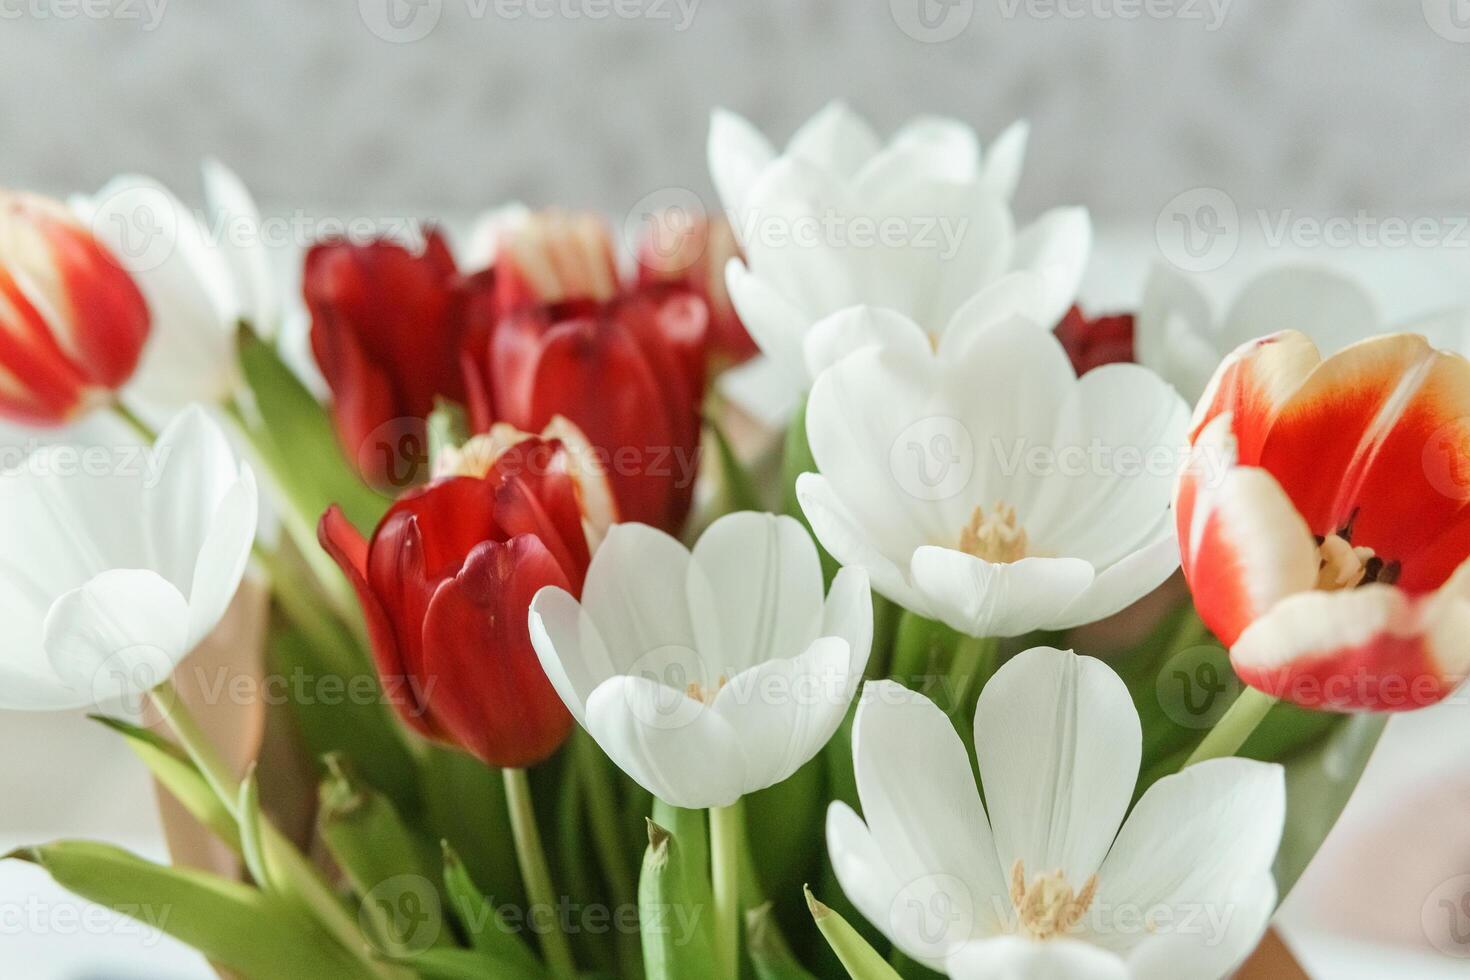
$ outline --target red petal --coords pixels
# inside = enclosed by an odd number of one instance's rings
[[[557,562],[536,537],[522,535],[505,542],[485,542],[471,552],[462,570],[436,593],[425,620],[423,644],[427,654],[423,674],[434,725],[447,733],[453,742],[491,766],[523,768],[545,760],[559,748],[569,733],[572,719],[541,667],[531,643],[527,620],[531,599],[543,585],[570,586]]]
[[[1191,442],[1216,415],[1231,412],[1239,462],[1245,465],[1256,465],[1266,435],[1282,405],[1293,395],[1320,360],[1316,347],[1306,336],[1295,331],[1283,331],[1240,345],[1218,368],[1197,406],[1191,432]]]
[[[576,484],[569,472],[565,450],[560,442],[529,438],[510,448],[498,458],[486,479],[496,485],[496,520],[507,536],[526,534],[538,537],[552,554],[572,584],[571,594],[579,596],[590,559]]]

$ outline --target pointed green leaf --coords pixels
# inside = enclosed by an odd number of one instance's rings
[[[746,912],[746,932],[748,949],[758,980],[815,980],[812,974],[802,967],[791,952],[774,920],[771,903],[768,902]]]
[[[759,493],[748,471],[742,463],[721,427],[713,418],[706,417],[705,422],[714,439],[718,455],[726,503],[730,511],[764,510]]]
[[[262,890],[274,890],[264,853],[261,836],[261,819],[258,782],[256,776],[256,766],[252,764],[240,786],[237,820],[240,833],[242,857],[251,877]]]
[[[92,714],[93,719],[121,734],[134,754],[143,761],[157,781],[202,825],[235,851],[240,851],[240,839],[235,821],[186,754],[171,742],[154,732],[115,718]]]
[[[425,980],[533,980],[537,977],[545,976],[545,972],[531,973],[524,972],[515,964],[499,960],[480,951],[451,948],[434,948],[411,957],[397,958],[394,962],[407,966]]]
[[[899,976],[881,955],[875,950],[838,914],[815,898],[808,887],[805,892],[810,911],[819,929],[853,980],[900,980]]]
[[[513,928],[473,882],[464,864],[447,842],[443,842],[444,883],[451,911],[468,937],[475,951],[484,958],[511,968],[515,977],[535,978],[544,976],[547,970]]]
[[[711,933],[713,903],[706,865],[696,866],[693,853],[687,853],[678,838],[667,829],[650,820],[648,824],[649,844],[645,854],[639,881],[639,909],[646,975],[649,980],[681,980],[694,977],[714,977],[716,972]]]
[[[284,980],[318,980],[322,977],[365,979],[374,976],[368,965],[342,947],[296,907],[246,885],[192,869],[161,867],[111,845],[88,841],[61,841],[19,850],[8,856],[40,865],[71,892],[166,933],[203,953],[209,960],[249,977],[269,977]]]

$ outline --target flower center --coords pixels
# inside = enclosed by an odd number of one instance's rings
[[[1357,514],[1355,509],[1346,524],[1335,533],[1317,537],[1319,552],[1319,571],[1316,586],[1317,590],[1332,591],[1355,588],[1361,585],[1377,582],[1392,584],[1398,579],[1401,569],[1398,561],[1387,561],[1376,555],[1373,548],[1351,545],[1351,539]]]
[[[968,523],[961,530],[957,549],[986,561],[997,563],[1011,563],[1026,556],[1028,543],[1026,531],[1018,524],[1015,508],[998,501],[987,516],[982,506],[976,506]]]
[[[687,686],[685,692],[686,696],[707,706],[712,704],[719,692],[728,682],[728,677],[721,675],[713,689],[707,690],[697,681],[690,682]]]
[[[1023,860],[1017,859],[1011,869],[1010,897],[1017,914],[1018,928],[1035,940],[1046,940],[1065,934],[1080,920],[1092,903],[1098,884],[1095,873],[1088,878],[1079,895],[1067,884],[1060,869],[1048,874],[1037,875],[1027,884]]]

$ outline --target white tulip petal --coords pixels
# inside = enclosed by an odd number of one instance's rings
[[[914,356],[924,357],[930,354],[930,341],[924,330],[902,313],[882,307],[856,306],[844,309],[818,320],[806,331],[803,343],[804,362],[809,376],[814,379],[826,369],[853,352],[870,346],[887,347],[906,347]]]
[[[740,115],[723,109],[712,112],[707,147],[708,165],[715,188],[737,234],[742,230],[739,216],[750,188],[761,173],[775,157],[775,152],[765,137]]]
[[[1085,208],[1068,207],[1053,209],[1017,233],[1012,268],[1032,271],[1042,276],[1047,284],[1048,305],[1045,309],[1043,324],[1049,326],[1056,324],[1075,301],[1091,250],[1092,232],[1090,218]]]
[[[1208,760],[1157,781],[1139,800],[1098,873],[1098,910],[1128,910],[1130,922],[1110,921],[1105,913],[1088,920],[1090,938],[1122,952],[1163,938],[1179,962],[1197,963],[1205,956],[1215,963],[1214,977],[1221,975],[1255,946],[1275,904],[1274,885],[1264,891],[1284,828],[1286,801],[1284,771],[1277,765],[1236,758]],[[1235,945],[1222,946],[1223,921],[1236,916],[1259,926],[1228,935]],[[1153,928],[1136,928],[1139,916]],[[1249,898],[1249,906],[1235,904]]]
[[[197,404],[179,413],[158,438],[153,451],[161,464],[157,485],[149,489],[146,499],[146,528],[154,553],[150,566],[187,594],[194,586],[197,561],[214,525],[220,504],[241,480],[241,468],[225,436]],[[251,514],[249,530],[253,536],[255,516]],[[253,481],[248,494],[254,499]]]
[[[816,638],[809,648],[794,658],[766,660],[729,679],[716,696],[710,709],[726,720],[746,758],[743,793],[753,793],[787,779],[827,744],[847,713],[854,684],[852,658],[847,642],[839,637]]]
[[[721,715],[662,684],[642,677],[616,676],[595,688],[586,704],[586,727],[590,734],[621,769],[652,794],[672,805],[693,809],[732,805],[742,795],[745,783],[746,758],[734,731]]]
[[[29,577],[0,558],[0,621],[5,624],[6,638],[4,659],[0,663],[0,708],[24,710],[56,710],[86,706],[92,703],[90,690],[77,692],[60,683],[45,654],[43,624],[51,603],[51,594],[37,587]]]
[[[1041,275],[1028,271],[1014,271],[1001,276],[975,294],[954,313],[939,338],[938,352],[941,358],[962,358],[969,343],[996,325],[1018,319],[1035,325],[1040,329],[1051,329],[1045,318],[1048,307],[1047,283]]]
[[[982,181],[991,191],[1008,201],[1013,197],[1022,173],[1030,131],[1029,123],[1025,120],[1018,120],[1005,129],[984,151],[982,159]]]
[[[1034,648],[1011,659],[990,679],[980,695],[975,722],[975,744],[999,862],[1006,870],[1021,859],[1029,877],[1062,868],[1070,885],[1078,891],[1103,862],[1132,797],[1141,759],[1141,726],[1126,685],[1110,667],[1098,660],[1048,648]]]
[[[1325,268],[1307,265],[1290,265],[1270,269],[1251,280],[1236,297],[1226,316],[1219,340],[1221,349],[1230,350],[1250,340],[1286,329],[1298,330],[1311,338],[1325,356],[1379,332],[1380,316],[1370,295],[1356,281]]]
[[[874,546],[867,533],[837,497],[830,481],[819,474],[805,473],[798,477],[796,487],[798,501],[819,542],[841,565],[863,569],[874,589],[891,600],[922,614],[925,609],[909,584],[905,572]]]
[[[822,573],[815,545],[801,524],[791,517],[748,511],[721,516],[703,532],[693,548],[691,570],[701,572],[709,591],[691,586],[687,592],[698,649],[716,664],[724,676],[731,677],[768,660],[800,656],[819,635],[823,601]]]
[[[994,898],[1009,893],[965,748],[948,717],[926,698],[889,680],[866,684],[853,727],[853,752],[856,781],[866,823],[904,893],[913,896],[944,892],[958,916],[939,930],[927,930],[928,946],[914,951],[930,960],[942,957],[946,946],[1000,930],[1000,917]],[[887,917],[874,920],[881,928]]]
[[[144,692],[167,680],[175,667],[187,653],[188,607],[184,596],[164,578],[147,570],[115,569],[101,573],[81,587],[56,598],[44,622],[44,645],[49,662],[60,682],[90,702]]]
[[[911,562],[911,584],[932,616],[958,631],[974,637],[1011,637],[1042,628],[1050,628],[1059,611],[1084,593],[1096,578],[1092,565],[1080,559],[1027,557],[1011,563],[988,562],[952,548],[926,546],[915,550]]]
[[[1099,572],[1090,586],[1056,613],[1048,629],[1066,629],[1099,621],[1121,611],[1158,588],[1180,567],[1180,556],[1172,515],[1163,513],[1153,540]]]
[[[826,838],[833,869],[844,893],[863,916],[909,956],[933,969],[943,969],[943,962],[929,955],[938,938],[932,932],[925,934],[923,912],[927,906],[895,875],[885,852],[861,818],[845,803],[835,800],[829,806],[826,824]],[[955,909],[967,898],[962,891],[958,896],[934,891],[932,897],[945,903],[943,908]]]
[[[1268,870],[1247,881],[1242,881],[1215,903],[1191,903],[1185,916],[1190,920],[1188,929],[1165,931],[1145,937],[1127,953],[1130,976],[1136,980],[1176,980],[1180,975],[1180,963],[1188,963],[1191,975],[1206,978],[1224,978],[1234,976],[1236,970],[1258,946],[1268,927],[1276,906],[1277,890],[1272,874]]]
[[[792,137],[786,149],[786,155],[804,160],[838,178],[852,178],[879,149],[880,142],[870,125],[845,102],[834,100],[801,126]]]
[[[236,593],[248,565],[255,538],[260,509],[256,481],[249,466],[241,464],[239,478],[218,503],[213,520],[198,551],[189,594],[190,614],[189,645],[191,649],[213,630],[225,614]]]
[[[1074,939],[1056,938],[1041,942],[1017,936],[1001,936],[972,942],[958,949],[946,959],[945,970],[953,980],[1131,980],[1129,967],[1115,954]]]
[[[980,187],[958,189],[943,185],[923,185],[900,213],[911,218],[911,236],[900,252],[890,251],[884,261],[901,271],[907,261],[917,272],[908,284],[906,311],[929,330],[939,331],[982,285],[1002,276],[1012,267],[1017,243],[1014,221],[1004,201]],[[888,279],[902,273],[890,272]]]
[[[827,637],[840,637],[847,641],[850,653],[850,671],[852,678],[848,696],[850,700],[865,669],[870,654],[874,629],[872,599],[868,573],[861,568],[848,566],[839,569],[831,585],[823,610],[821,635]]]
[[[1135,320],[1135,350],[1137,362],[1154,371],[1175,386],[1187,401],[1197,400],[1222,357],[1220,341],[1214,334],[1211,307],[1204,294],[1191,279],[1168,265],[1158,263],[1151,268]]]
[[[227,328],[243,318],[262,337],[272,338],[280,325],[281,312],[275,287],[271,254],[262,235],[259,210],[249,190],[235,173],[219,161],[211,158],[204,161],[203,174],[205,193],[224,259],[231,273],[232,285],[224,311]]]
[[[750,272],[741,260],[732,257],[726,268],[726,284],[732,304],[751,337],[766,355],[783,373],[788,384],[797,392],[804,391],[811,381],[806,369],[803,339],[809,318],[767,284]]]
[[[585,726],[586,700],[597,686],[614,675],[615,667],[595,624],[573,596],[559,587],[547,586],[540,589],[533,598],[529,612],[529,630],[532,643],[543,669],[570,712]]]
[[[931,116],[921,116],[909,122],[898,130],[883,149],[873,156],[853,178],[853,185],[860,192],[890,186],[895,183],[917,179],[943,181],[955,184],[973,183],[979,175],[980,145],[973,128],[957,120]]]
[[[688,551],[675,539],[661,531],[640,523],[615,524],[592,559],[583,589],[582,608],[596,626],[617,673],[653,678],[682,690],[689,683],[709,684],[717,678],[717,666],[706,663],[699,653],[687,597],[691,559]]]

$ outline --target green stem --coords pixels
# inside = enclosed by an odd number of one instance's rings
[[[529,902],[528,921],[533,922],[537,906],[545,907],[556,921],[537,931],[542,953],[553,974],[564,979],[576,976],[576,967],[567,938],[561,929],[550,873],[535,814],[529,782],[525,769],[507,768],[502,771],[514,844]]]
[[[999,640],[994,638],[978,638],[962,635],[955,649],[946,679],[947,692],[952,696],[951,713],[963,711],[997,669],[999,656]]]
[[[1218,722],[1184,763],[1185,767],[1210,759],[1231,756],[1243,745],[1276,703],[1278,699],[1251,687],[1246,687]]]
[[[711,868],[713,883],[714,925],[714,949],[718,980],[736,980],[739,976],[738,943],[739,913],[739,843],[741,834],[739,803],[730,806],[710,808],[710,826]]]
[[[357,924],[322,878],[317,870],[269,820],[262,818],[260,830],[266,863],[278,873],[282,881],[290,883],[294,895],[343,946],[365,964],[373,975],[385,978],[402,977],[403,972],[373,957]],[[188,709],[171,680],[166,680],[152,691],[151,700],[174,733],[180,745],[194,763],[227,812],[238,823],[244,815],[240,807],[240,781]]]
[[[126,424],[147,443],[153,443],[157,437],[157,432],[120,401],[113,401],[112,406],[113,413]]]
[[[618,816],[621,811],[601,753],[596,744],[584,730],[577,728],[572,736],[574,759],[586,796],[588,813],[599,863],[611,889],[614,903],[619,909],[636,907],[637,899],[632,868],[626,859],[627,851],[623,845],[618,825]],[[619,951],[626,968],[637,967],[631,975],[641,974],[641,945],[629,940],[637,938],[630,933],[619,930]]]

